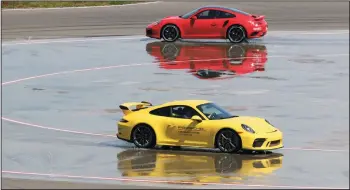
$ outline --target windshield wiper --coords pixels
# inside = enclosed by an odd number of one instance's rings
[[[233,116],[225,117],[228,118],[233,118],[238,117],[240,116],[235,115]]]

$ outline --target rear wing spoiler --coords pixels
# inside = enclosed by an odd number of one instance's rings
[[[144,101],[140,101],[142,102],[127,102],[120,105],[119,106],[119,107],[122,111],[124,115],[127,115],[135,111],[137,111],[141,109],[144,109],[148,107],[153,106],[151,103]]]
[[[253,17],[255,21],[259,21],[265,19],[265,15],[252,15],[252,17]]]

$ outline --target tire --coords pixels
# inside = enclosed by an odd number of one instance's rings
[[[221,152],[228,153],[236,153],[241,150],[242,145],[241,140],[237,133],[234,131],[230,129],[224,129],[220,131],[219,131],[216,138],[216,143]]]
[[[232,25],[234,26],[229,27],[227,31],[227,37],[231,43],[240,43],[246,40],[246,29],[245,31],[244,27],[237,25]]]
[[[175,42],[180,36],[180,31],[178,27],[177,26],[172,24],[167,24],[169,25],[165,25],[162,29],[161,33],[161,37],[164,41],[169,42]]]
[[[132,142],[139,148],[154,148],[156,144],[156,136],[152,128],[147,125],[141,124],[136,126],[132,132]]]

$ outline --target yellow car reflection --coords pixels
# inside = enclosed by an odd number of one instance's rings
[[[187,179],[181,181],[203,182],[235,182],[243,180],[248,177],[254,177],[265,176],[270,174],[282,167],[283,154],[276,153],[251,155],[226,154],[209,152],[187,151],[148,150],[130,149],[119,153],[117,156],[118,160],[118,169],[124,177],[155,177],[160,178],[164,177],[168,178],[171,177],[175,178],[179,177]]]

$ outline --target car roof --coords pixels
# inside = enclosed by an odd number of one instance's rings
[[[225,7],[226,6],[211,5],[208,5],[200,7],[199,6],[198,10],[200,9],[207,8],[212,9],[210,8],[216,9],[214,8],[218,9],[222,9],[235,12],[243,14],[249,15],[249,13],[243,11],[235,8]]]
[[[204,100],[173,100],[175,101],[171,101],[163,104],[162,106],[177,105],[185,105],[196,106],[202,104],[209,103],[212,101]]]

